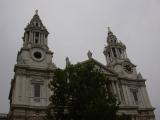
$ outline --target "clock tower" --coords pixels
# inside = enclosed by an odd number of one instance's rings
[[[150,102],[149,97],[147,92],[145,83],[146,79],[144,79],[140,73],[137,73],[136,67],[130,60],[127,56],[126,50],[126,46],[121,42],[117,40],[117,38],[110,29],[111,28],[108,28],[108,32],[107,41],[108,45],[106,46],[105,47],[103,52],[105,56],[107,63],[107,68],[113,71],[117,74],[117,78],[113,80],[111,80],[113,91],[116,95],[121,104],[120,103],[119,113],[128,115],[132,117],[132,120],[155,120],[154,111],[153,113],[154,109],[152,106]]]
[[[53,70],[55,69],[55,65],[52,62],[53,52],[51,52],[48,46],[48,35],[49,33],[46,28],[43,24],[38,14],[38,10],[36,10],[35,14],[28,25],[26,26],[23,38],[23,45],[22,47],[18,53],[17,58],[17,62],[14,68],[15,73],[14,77],[11,81],[11,87],[9,96],[10,104],[10,111],[8,116],[9,120],[29,120],[36,119],[41,120],[45,116],[45,112],[49,103],[49,99],[51,92],[48,87],[48,82],[52,79],[53,75]]]
[[[121,76],[131,78],[136,78],[137,76],[136,66],[131,62],[127,56],[126,50],[126,46],[120,41],[119,42],[117,38],[110,29],[108,26],[108,33],[107,40],[108,46],[105,47],[104,52],[103,52],[106,58],[107,63],[107,67],[113,70]]]

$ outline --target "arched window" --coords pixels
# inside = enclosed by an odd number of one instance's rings
[[[35,42],[36,44],[40,41],[38,41],[39,37],[39,32],[36,32],[35,37]]]
[[[38,22],[36,22],[36,26],[38,27]]]

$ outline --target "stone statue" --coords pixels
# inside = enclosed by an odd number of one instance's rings
[[[89,50],[87,54],[88,58],[91,59],[92,57],[92,52]]]
[[[69,58],[70,57],[66,57],[66,66],[69,66],[71,64]]]

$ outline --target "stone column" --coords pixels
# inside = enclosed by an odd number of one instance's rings
[[[24,94],[23,95],[24,90],[23,85],[23,77],[21,76],[19,76],[19,93],[18,97],[19,103],[23,102],[23,98]],[[18,80],[18,79],[17,78],[17,80]]]
[[[28,38],[29,36],[29,43],[31,43],[32,37],[32,32],[30,30],[29,34]]]
[[[30,97],[26,95],[26,92],[29,91],[25,88],[27,88],[27,82],[29,81],[27,81],[25,76],[24,75],[21,79],[21,86],[22,100],[25,105],[27,102],[27,98]]]
[[[27,33],[25,33],[24,36],[24,44],[26,44],[27,38]]]
[[[43,33],[41,33],[41,41],[43,45]]]
[[[34,32],[31,32],[31,38],[30,42],[33,43],[34,39]]]
[[[119,55],[118,49],[116,47],[115,50],[117,58],[121,57]]]
[[[127,97],[128,99],[128,104],[131,104],[131,97],[130,92],[128,86],[126,86]]]
[[[117,48],[118,52],[119,58],[122,58],[120,50],[122,48]]]
[[[40,39],[42,46],[43,44],[43,34],[41,32],[40,36],[41,34]]]
[[[127,97],[126,88],[125,90],[125,85],[122,85],[122,87],[124,95],[124,99],[126,104],[128,104]]]
[[[33,32],[33,43],[35,43],[35,32]]]
[[[29,103],[30,98],[29,98],[31,94],[30,93],[30,89],[31,91],[30,86],[30,81],[26,75],[23,79],[24,79],[24,83],[25,87],[24,86],[25,90],[25,100],[26,104],[30,104]]]
[[[143,102],[146,107],[147,105],[146,97],[144,92],[143,87],[140,88],[143,98]]]
[[[46,45],[48,45],[48,37],[46,35]]]
[[[127,58],[127,54],[125,50],[124,52],[125,58]]]
[[[30,32],[30,42],[34,43],[33,42],[33,32]]]
[[[144,100],[141,89],[139,87],[138,91],[140,100],[139,101],[142,106],[144,106],[144,101],[143,103]]]
[[[45,34],[43,32],[43,40],[45,45],[46,45]]]
[[[119,98],[120,102],[123,101],[121,99],[119,87],[118,83],[116,82],[117,93]]]
[[[116,89],[114,83],[114,81],[111,82],[114,94],[116,95]]]
[[[146,97],[147,105],[150,107],[151,106],[148,94],[146,90],[146,87],[142,88],[144,89],[144,92]]]
[[[39,43],[40,45],[41,43],[41,36],[40,35],[41,35],[39,31],[39,37],[38,36],[39,41],[38,39]]]
[[[123,49],[122,53],[122,57],[125,58],[125,51]]]
[[[106,60],[108,64],[109,62],[109,57],[110,56],[106,55]]]
[[[110,52],[111,56],[111,61],[113,61],[114,55],[112,50],[112,48]]]

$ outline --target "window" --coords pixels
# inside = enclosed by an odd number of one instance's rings
[[[29,38],[30,34],[28,30],[27,35],[27,39],[29,42]]]
[[[39,37],[39,32],[36,32],[36,37]]]
[[[35,43],[37,44],[38,43],[38,39],[35,39]]]
[[[120,47],[119,50],[120,55],[122,53]]]
[[[138,102],[137,91],[133,91],[132,94],[133,92],[133,96],[136,103]]]
[[[34,87],[34,97],[40,97],[40,84],[35,84]]]
[[[111,52],[108,52],[109,58],[111,56],[110,53]]]
[[[36,26],[38,26],[38,23],[36,21]]]
[[[36,32],[35,35],[35,42],[36,44],[40,41],[38,41],[39,36],[39,32]]]

